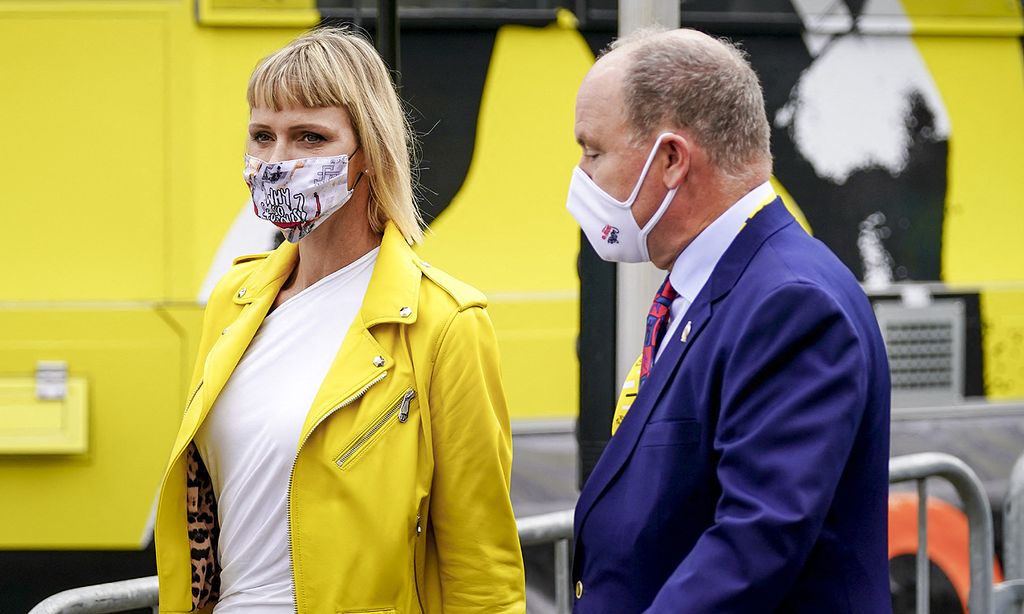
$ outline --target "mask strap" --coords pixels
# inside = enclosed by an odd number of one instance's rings
[[[665,137],[674,134],[669,132],[664,132],[659,135],[656,140],[646,161],[641,173],[635,186],[627,200],[619,203],[624,206],[632,206],[636,199],[659,147]]]
[[[365,169],[361,171],[355,182],[349,190],[354,191],[363,177],[366,173]],[[361,144],[357,144],[356,148],[351,154],[347,156],[348,160],[351,160],[361,148]]]
[[[349,191],[354,191],[363,177],[366,173],[365,169],[364,171],[360,171],[359,176],[358,176],[356,181],[352,186]]]

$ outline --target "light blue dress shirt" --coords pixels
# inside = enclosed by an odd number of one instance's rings
[[[707,282],[717,264],[749,218],[764,204],[776,198],[770,182],[766,181],[753,189],[736,202],[691,241],[678,256],[669,273],[670,282],[679,295],[673,302],[670,309],[670,325],[665,337],[658,349],[655,361],[678,329],[690,305]]]

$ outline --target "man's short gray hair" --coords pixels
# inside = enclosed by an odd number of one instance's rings
[[[645,29],[615,41],[609,49],[630,54],[623,90],[627,112],[634,127],[636,140],[647,140],[659,129],[674,127],[688,130],[707,153],[711,163],[728,176],[739,178],[749,173],[751,165],[771,164],[770,129],[766,115],[762,90],[757,76],[747,60],[745,53],[728,40],[711,38],[693,31],[674,33],[661,29]]]

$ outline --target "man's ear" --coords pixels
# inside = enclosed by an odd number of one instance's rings
[[[685,137],[673,133],[663,138],[661,146],[667,153],[663,175],[663,180],[666,188],[671,189],[677,188],[686,180],[690,169],[692,145]]]

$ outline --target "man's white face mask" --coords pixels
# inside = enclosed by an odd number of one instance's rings
[[[567,200],[567,209],[577,222],[599,256],[606,261],[630,263],[645,262],[650,260],[646,238],[663,216],[676,193],[678,188],[670,189],[652,217],[642,229],[637,224],[631,210],[652,163],[657,150],[663,139],[672,133],[663,133],[658,136],[632,192],[625,201],[619,201],[604,191],[578,166],[574,169]]]

